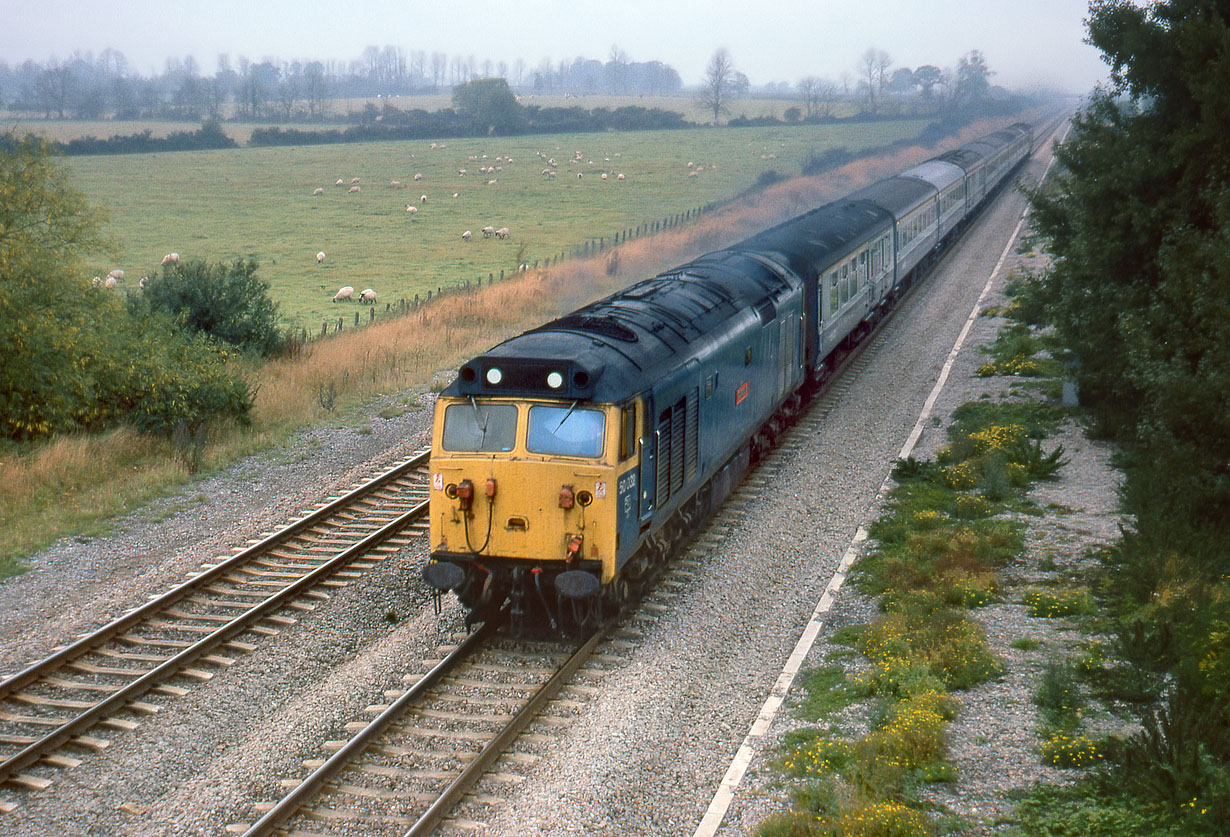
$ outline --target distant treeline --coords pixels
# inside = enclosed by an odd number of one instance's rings
[[[494,133],[490,125],[449,108],[431,112],[419,109],[404,111],[388,105],[381,109],[370,107],[361,124],[342,129],[317,130],[277,127],[254,129],[248,144],[252,146],[288,146],[485,136]],[[526,106],[518,128],[498,131],[500,135],[682,129],[703,127],[685,119],[681,113],[668,109],[627,106],[613,109],[601,108]],[[154,137],[149,130],[129,135],[118,135],[105,139],[88,137],[52,144],[68,155],[124,154],[237,148],[240,144],[226,135],[218,121],[207,121],[196,131],[175,132],[165,137]],[[864,114],[843,118],[830,117],[786,121],[770,116],[732,118],[728,127],[782,126],[804,124],[834,124],[893,120],[901,117]],[[1014,110],[1020,103],[998,105],[991,103],[975,112],[963,112],[929,124],[918,140],[931,144],[974,117]],[[829,165],[845,161],[827,160]]]
[[[375,118],[366,119],[364,123],[344,129],[314,130],[275,127],[253,130],[249,144],[257,146],[327,144],[370,141],[486,136],[493,132],[488,124],[448,108],[431,112],[417,109],[404,112],[387,105]],[[498,131],[501,135],[576,132],[658,130],[697,127],[678,112],[664,109],[629,106],[614,109],[598,108],[593,109],[528,106],[523,109],[524,121],[519,129]]]

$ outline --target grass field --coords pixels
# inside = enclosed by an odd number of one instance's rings
[[[855,151],[919,134],[923,120],[866,124],[458,139],[436,144],[421,141],[68,158],[77,186],[111,214],[105,231],[118,247],[113,258],[100,253],[90,268],[100,275],[115,267],[124,268],[130,284],[155,270],[165,252],[212,261],[254,258],[280,306],[285,324],[314,331],[350,309],[330,302],[338,287],[375,288],[383,303],[513,270],[519,263],[550,259],[574,245],[728,198],[750,187],[764,171],[796,177],[807,154],[839,146]],[[487,225],[511,229],[508,240],[483,239],[479,231]],[[546,179],[540,153],[558,161],[558,178]],[[360,193],[348,192],[354,177],[360,178]],[[479,168],[498,165],[503,170],[482,174]],[[468,244],[460,236],[468,228],[475,236]],[[316,252],[325,251],[326,262],[317,266]],[[705,168],[693,176],[689,161]]]

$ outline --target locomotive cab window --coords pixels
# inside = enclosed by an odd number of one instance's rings
[[[621,410],[620,415],[621,419],[620,436],[620,461],[625,460],[633,456],[636,452],[637,435],[636,430],[636,405],[626,405]]]
[[[511,404],[494,404],[472,401],[448,405],[445,410],[442,445],[445,450],[464,452],[507,452],[513,449],[518,418],[516,406]]]
[[[536,453],[594,458],[601,456],[603,452],[605,425],[605,416],[602,411],[588,408],[578,408],[574,405],[570,406],[535,405],[530,408],[526,445],[529,451]]]

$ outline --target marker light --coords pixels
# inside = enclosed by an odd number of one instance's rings
[[[546,380],[549,387],[553,389],[557,389],[561,387],[564,381],[562,374],[557,371],[554,371],[549,373]]]
[[[498,385],[502,379],[502,371],[498,368],[492,367],[487,370],[486,377],[487,382],[492,385]]]

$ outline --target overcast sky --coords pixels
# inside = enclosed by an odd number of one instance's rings
[[[0,59],[12,65],[27,60],[67,59],[75,51],[97,53],[108,47],[124,52],[133,71],[146,75],[163,70],[167,57],[193,56],[206,76],[216,71],[218,54],[256,59],[356,59],[368,44],[438,52],[513,63],[522,57],[532,70],[546,57],[554,63],[579,56],[606,61],[615,45],[634,61],[660,60],[676,68],[686,85],[698,83],[714,50],[723,46],[754,85],[815,75],[838,81],[843,73],[855,74],[859,56],[870,47],[886,51],[897,66],[955,66],[959,55],[980,48],[994,74],[992,82],[1013,88],[1048,86],[1084,93],[1107,74],[1096,50],[1083,43],[1088,0],[777,0],[771,3],[710,0],[616,0],[602,3],[555,0],[497,0],[485,3],[459,3],[454,0],[18,0],[4,0],[0,16]]]

